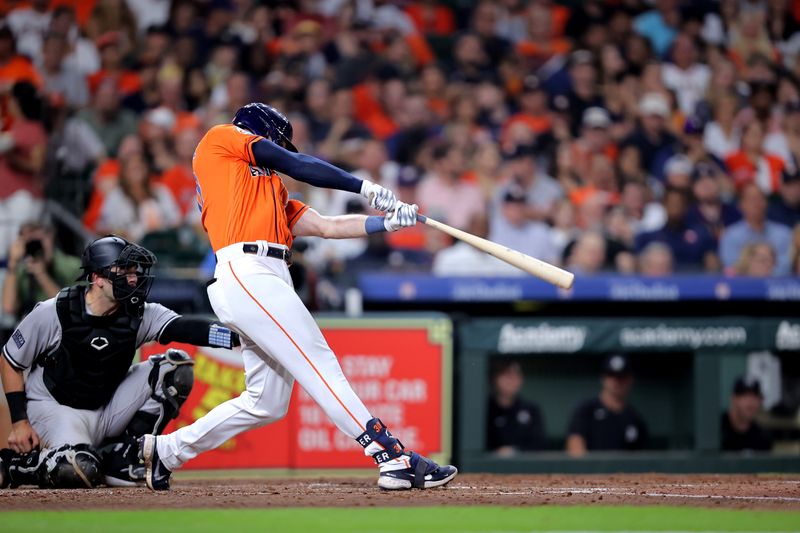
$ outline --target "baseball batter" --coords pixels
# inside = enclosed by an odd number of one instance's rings
[[[223,403],[192,424],[165,436],[146,435],[138,442],[150,489],[168,490],[171,472],[202,452],[216,448],[239,433],[277,421],[286,414],[295,379],[342,431],[357,441],[379,466],[378,486],[385,489],[429,488],[445,485],[458,473],[454,466],[441,466],[414,452],[406,450],[377,417],[373,416],[353,391],[317,325],[293,289],[288,268],[293,237],[353,238],[376,232],[393,231],[416,224],[418,206],[399,203],[392,192],[370,181],[362,180],[317,158],[297,153],[291,142],[292,128],[286,117],[270,106],[254,102],[238,109],[232,124],[216,126],[209,130],[196,148],[193,164],[203,225],[208,234],[218,262],[208,293],[213,310],[223,323],[241,334],[246,389],[240,396]],[[297,200],[287,200],[287,192],[277,171],[314,186],[361,193],[375,209],[388,213],[386,217],[355,215],[325,217]]]

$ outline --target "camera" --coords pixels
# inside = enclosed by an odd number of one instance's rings
[[[25,256],[33,258],[41,258],[44,254],[44,249],[42,241],[39,239],[32,239],[34,240],[27,241],[25,245]]]

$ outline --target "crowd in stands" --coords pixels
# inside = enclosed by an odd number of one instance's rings
[[[2,2],[4,20],[0,33],[0,254],[8,257],[21,225],[40,214],[47,199],[56,200],[92,233],[116,232],[135,240],[168,243],[166,253],[190,241],[205,250],[191,166],[194,146],[210,126],[229,121],[237,108],[251,101],[264,101],[285,112],[293,123],[295,146],[396,191],[402,201],[418,203],[422,213],[585,275],[607,272],[661,276],[679,272],[706,272],[724,275],[779,276],[800,274],[800,6],[787,0],[590,0],[564,3],[551,0],[276,0],[34,0]],[[367,269],[430,271],[442,275],[515,275],[519,273],[421,226],[404,231],[340,243],[299,241],[296,256],[322,299],[336,300],[334,287]],[[356,195],[311,188],[287,178],[288,191],[325,215],[367,211]]]

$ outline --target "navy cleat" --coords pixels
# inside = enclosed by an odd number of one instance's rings
[[[147,434],[138,439],[139,451],[139,459],[144,462],[145,470],[145,481],[148,488],[155,491],[160,491],[169,490],[170,484],[171,471],[163,464],[159,458],[156,443],[156,436]]]
[[[415,452],[403,454],[410,457],[410,468],[380,472],[378,486],[383,489],[390,490],[405,490],[413,488],[425,489],[443,486],[452,480],[458,472],[454,466],[449,465],[441,466],[429,459]]]

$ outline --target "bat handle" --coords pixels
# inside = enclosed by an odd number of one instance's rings
[[[417,221],[424,224],[427,220],[427,218],[425,215],[419,214],[417,216]]]

